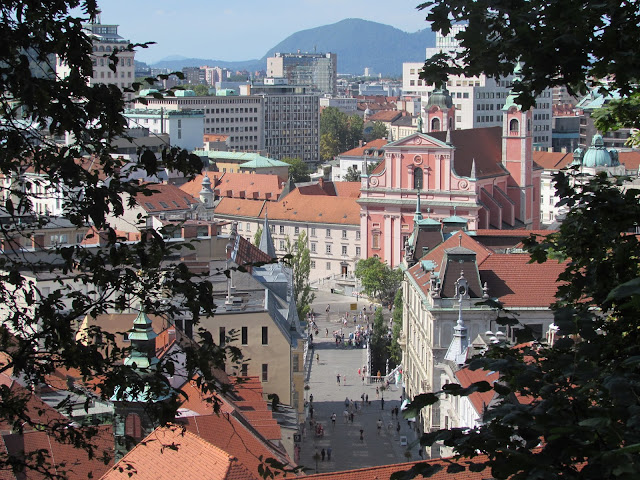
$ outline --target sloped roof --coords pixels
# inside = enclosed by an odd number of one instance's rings
[[[466,367],[455,372],[455,375],[458,380],[458,383],[465,389],[475,382],[486,381],[492,384],[499,379],[499,373],[494,371],[490,372],[482,369],[472,370]],[[484,392],[475,392],[468,396],[474,408],[479,415],[482,415],[493,399],[496,393],[492,388],[491,390]]]
[[[221,199],[215,209],[215,214],[224,215],[230,215],[242,217],[256,218],[261,215],[265,202],[262,200],[256,200],[225,197]],[[269,206],[273,209],[272,205]]]
[[[533,151],[533,161],[546,170],[559,170],[569,165],[573,160],[573,154],[571,153],[561,152]]]
[[[470,177],[473,160],[475,160],[475,171],[478,178],[487,176],[504,175],[508,173],[502,166],[502,127],[489,127],[487,128],[480,128],[451,131],[451,143],[455,148],[455,152],[453,168],[456,173],[461,176]],[[447,136],[447,131],[430,132],[428,135],[444,142]]]
[[[337,196],[344,197],[359,198],[361,186],[361,182],[354,182],[338,181],[334,182],[334,186]]]
[[[291,165],[285,162],[257,155],[255,158],[240,165],[240,168],[258,168],[281,167],[290,167]]]
[[[442,261],[446,250],[459,246],[460,239],[462,248],[473,250],[476,254],[476,260],[482,285],[487,282],[489,296],[500,300],[507,308],[518,307],[547,307],[555,301],[555,295],[558,286],[557,279],[559,274],[564,271],[565,265],[551,260],[541,264],[537,263],[529,263],[530,255],[525,253],[500,254],[491,250],[464,232],[460,232],[453,235],[419,260],[417,264],[408,269],[408,273],[420,287],[421,291],[425,294],[429,294],[430,282],[430,274],[422,269],[423,262],[428,262],[438,268],[442,265]]]
[[[346,197],[324,196],[320,202],[316,196],[302,194],[296,189],[279,202],[269,202],[268,209],[268,217],[270,221],[294,221],[314,223],[323,223],[345,225],[360,225],[360,207],[356,202],[356,198]],[[242,217],[264,218],[265,210],[257,207],[257,202],[253,200],[241,199],[228,199],[224,198],[216,208],[215,215],[244,216]]]
[[[149,213],[176,211],[183,211],[191,208],[191,206],[200,203],[198,199],[176,186],[171,184],[149,184],[148,187],[152,194],[148,196],[140,194],[135,199],[143,209]]]
[[[244,192],[245,198],[254,198],[254,193],[257,193],[257,199],[267,199],[266,193],[270,193],[270,200],[277,200],[283,189],[282,180],[277,175],[265,174],[235,173],[228,172],[224,173],[214,172],[206,172],[211,182],[211,187],[220,197],[228,197],[228,191],[232,191],[232,197],[236,198],[240,198],[240,192]],[[205,175],[198,175],[191,181],[184,184],[180,187],[183,191],[197,198],[202,188],[202,182]]]
[[[403,463],[336,472],[306,475],[306,479],[356,480],[390,480],[391,475],[396,472],[408,470],[418,464],[425,464],[437,466],[442,466],[441,470],[427,477],[420,475],[412,477],[419,480],[421,479],[442,480],[485,480],[491,478],[491,471],[489,467],[479,472],[472,472],[467,469],[464,471],[453,474],[447,472],[447,466],[451,463],[458,463],[466,467],[467,462],[482,463],[488,461],[487,455],[477,455],[472,460],[451,458],[447,459],[436,459],[418,462]]]
[[[97,434],[91,438],[91,443],[95,446],[93,458],[90,458],[87,452],[68,443],[61,443],[52,436],[43,431],[32,431],[21,434],[11,434],[1,436],[7,451],[10,456],[20,456],[25,452],[44,451],[48,456],[48,460],[52,464],[46,469],[52,474],[64,474],[70,480],[93,478],[98,478],[113,465],[114,448],[115,444],[111,425],[97,426]],[[17,479],[42,479],[51,477],[31,470],[27,475],[17,475]]]
[[[286,455],[269,445],[269,441],[256,430],[252,428],[249,423],[245,423],[232,415],[213,415],[208,415],[180,418],[176,420],[177,424],[185,427],[189,431],[237,458],[253,475],[258,475],[258,468],[261,463],[259,457],[267,458],[273,457],[285,463],[290,462]]]
[[[488,283],[489,295],[497,298],[507,307],[532,307],[547,306],[554,302],[558,285],[557,280],[559,275],[566,268],[566,264],[551,260],[541,263],[530,263],[530,254],[492,254],[479,267],[482,281]]]
[[[338,156],[363,156],[367,150],[375,149],[377,150],[384,149],[384,146],[388,143],[388,139],[375,139],[363,145],[364,146],[359,146],[339,154]]]
[[[619,160],[622,165],[624,165],[627,170],[638,170],[640,166],[640,152],[636,151],[631,152],[619,152]]]
[[[396,110],[382,110],[369,117],[368,120],[370,121],[391,122],[402,116],[402,113]]]
[[[113,480],[118,479],[129,480],[133,478],[144,480],[173,480],[177,478],[188,478],[224,480],[257,480],[261,477],[254,474],[234,456],[215,446],[194,434],[174,425],[170,425],[155,430],[129,452],[107,473],[101,478],[105,480]]]

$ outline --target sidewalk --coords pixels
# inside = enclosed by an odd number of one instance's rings
[[[391,409],[400,406],[400,391],[393,385],[384,394],[384,410],[381,409],[381,400],[375,396],[376,384],[363,386],[358,374],[358,369],[365,365],[367,350],[360,348],[336,346],[331,332],[341,327],[340,317],[356,299],[319,292],[314,307],[319,334],[314,336],[315,350],[309,381],[310,389],[307,393],[313,395],[314,419],[324,427],[324,435],[318,438],[307,420],[301,448],[299,464],[309,468],[309,473],[315,473],[316,463],[313,457],[323,449],[332,448],[332,459],[318,460],[318,472],[328,472],[405,462],[407,447],[400,445],[400,436],[406,436],[410,445],[418,436],[401,417],[397,420],[391,417]],[[343,415],[346,397],[361,406],[361,396],[367,393],[371,404],[359,409],[354,415],[354,421],[345,423]],[[411,451],[412,459],[418,459],[418,446],[414,445]],[[383,427],[379,435],[376,424],[379,418],[383,421]],[[358,309],[370,306],[368,302],[358,302]],[[330,418],[333,412],[337,415],[336,423],[334,427]],[[342,378],[339,387],[336,377],[339,373]],[[328,303],[330,307],[329,315],[324,312]],[[363,441],[360,441],[360,429],[363,429]],[[399,421],[401,429],[399,435],[396,430]],[[329,337],[325,337],[325,330],[329,329]],[[315,358],[315,354],[319,354],[319,364]],[[392,421],[392,429],[387,427]],[[343,380],[346,374],[346,386]]]

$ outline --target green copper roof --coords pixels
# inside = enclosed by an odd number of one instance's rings
[[[453,215],[442,220],[443,223],[462,223],[467,224],[468,220],[462,217],[455,215]]]
[[[592,144],[586,151],[582,157],[582,165],[586,167],[610,167],[618,165],[617,151],[614,150],[610,151],[606,149],[603,139],[601,135],[594,135],[592,139]]]
[[[423,219],[415,221],[416,225],[420,226],[435,225],[440,225],[440,222],[430,218],[423,218]]]
[[[257,155],[255,158],[240,165],[241,168],[256,168],[279,167],[287,167],[291,166],[287,163],[274,159]]]

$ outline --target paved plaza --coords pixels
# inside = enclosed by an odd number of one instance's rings
[[[406,462],[409,451],[412,460],[419,460],[416,434],[405,419],[392,417],[392,408],[400,406],[401,391],[394,385],[377,398],[375,389],[379,384],[363,384],[357,371],[366,364],[366,349],[351,347],[336,346],[332,333],[342,326],[341,317],[356,300],[344,296],[317,291],[314,307],[319,334],[314,336],[315,350],[308,383],[310,388],[306,396],[313,395],[313,420],[323,425],[325,435],[318,437],[310,424],[308,415],[301,445],[299,464],[309,468],[309,473],[314,473],[316,469],[315,453],[332,448],[331,459],[319,460],[317,464],[319,473]],[[344,420],[345,398],[358,403],[358,409],[354,414],[353,422]],[[370,405],[362,406],[362,394],[368,395]],[[353,329],[352,321],[344,331],[346,338]],[[409,448],[401,445],[401,436],[407,437]],[[358,310],[365,306],[369,309],[369,302],[359,301]],[[378,432],[377,423],[380,418],[384,427]],[[336,413],[336,423],[332,425],[331,416]],[[381,406],[381,396],[384,395],[384,411]],[[330,308],[329,314],[324,313],[328,304]],[[363,440],[359,440],[361,428],[363,432]],[[341,378],[339,387],[337,381],[338,373]],[[401,432],[396,431],[399,422]],[[315,358],[316,353],[319,357],[319,363]]]

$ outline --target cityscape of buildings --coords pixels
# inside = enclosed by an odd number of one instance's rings
[[[354,83],[342,78],[336,53],[279,52],[267,59],[264,77],[232,82],[228,71],[216,66],[186,67],[183,80],[171,77],[149,88],[123,93],[129,137],[113,140],[118,155],[135,162],[142,147],[157,153],[169,146],[187,150],[203,159],[204,170],[190,180],[167,170],[152,179],[132,170],[131,177],[154,184],[152,195],[126,200],[127,210],[108,219],[111,226],[130,241],[140,240],[145,229],[174,228],[168,241],[195,240],[193,250],[179,253],[191,269],[212,274],[217,309],[214,316],[201,318],[199,325],[223,347],[234,330],[244,359],[226,364],[219,383],[233,387],[235,393],[219,394],[220,412],[198,393],[194,378],[171,386],[184,392],[177,426],[156,429],[144,422],[144,413],[115,401],[95,401],[78,371],[56,372],[34,391],[40,416],[54,415],[58,399],[50,385],[82,391],[71,419],[76,422],[112,419],[98,434],[101,445],[114,445],[116,459],[106,465],[82,457],[84,471],[106,479],[126,477],[126,462],[136,463],[139,472],[220,470],[219,478],[259,478],[261,458],[273,457],[285,465],[300,465],[303,428],[314,415],[307,393],[314,359],[313,336],[323,336],[298,314],[293,287],[293,267],[270,261],[290,253],[290,243],[305,235],[310,259],[309,283],[317,290],[358,300],[363,292],[354,271],[359,260],[375,257],[404,273],[401,290],[404,307],[399,345],[403,354],[400,364],[378,376],[362,373],[362,382],[392,382],[405,400],[452,383],[467,385],[496,373],[469,371],[464,362],[497,341],[516,342],[516,328],[497,325],[494,310],[480,301],[497,298],[542,342],[553,342],[554,319],[551,307],[564,263],[531,264],[521,239],[557,228],[565,213],[554,191],[553,174],[572,165],[584,175],[629,175],[637,184],[640,152],[625,146],[632,130],[597,132],[591,112],[609,100],[596,92],[575,100],[559,89],[542,91],[531,110],[523,110],[510,90],[519,72],[504,78],[454,76],[445,85],[428,86],[418,77],[423,63],[404,63],[402,78]],[[130,330],[120,341],[134,347],[128,362],[156,362],[193,344],[198,335],[188,314],[169,320],[147,315],[139,305],[79,320],[78,342],[89,342],[92,325],[117,336]],[[6,240],[3,246],[44,255],[47,249],[66,245],[100,250],[102,238],[91,224],[80,230],[62,219],[69,199],[38,172],[27,170],[19,174],[39,186],[32,213],[50,217],[32,237]],[[130,43],[118,34],[118,24],[102,24],[99,16],[85,27],[94,45],[92,82],[130,89],[137,77],[134,51],[121,51],[116,69],[109,66],[112,51]],[[330,158],[320,158],[321,112],[328,107],[362,117],[365,128],[381,122],[388,133]],[[491,405],[493,393],[448,398],[426,409],[409,422],[419,434],[443,428],[474,428]],[[54,266],[29,278],[45,296],[59,287],[78,288],[74,273]],[[436,48],[426,48],[426,56],[459,49],[454,37],[463,26],[457,25],[448,36],[436,35]],[[310,182],[294,182],[290,159],[301,159],[312,173]],[[24,445],[42,445],[47,434],[33,429],[20,433]],[[419,453],[434,462],[453,453],[448,447],[437,445]],[[147,439],[153,434],[164,443],[180,442],[180,449],[166,453]],[[18,449],[15,431],[1,433],[9,452]],[[387,468],[375,464],[371,475],[351,478],[389,478]],[[20,391],[25,388],[4,372],[2,383]],[[55,71],[61,78],[71,74],[64,61],[58,60]],[[61,448],[55,461],[72,458],[74,450]],[[5,192],[16,179],[6,174],[2,179]],[[360,173],[359,181],[343,181],[350,171]],[[469,472],[468,479],[485,479],[484,472]],[[125,437],[133,437],[137,446],[125,449]],[[167,96],[165,89],[178,85],[182,88]],[[86,170],[95,169],[88,155]],[[213,276],[232,267],[232,274]],[[83,284],[84,294],[95,286]]]

